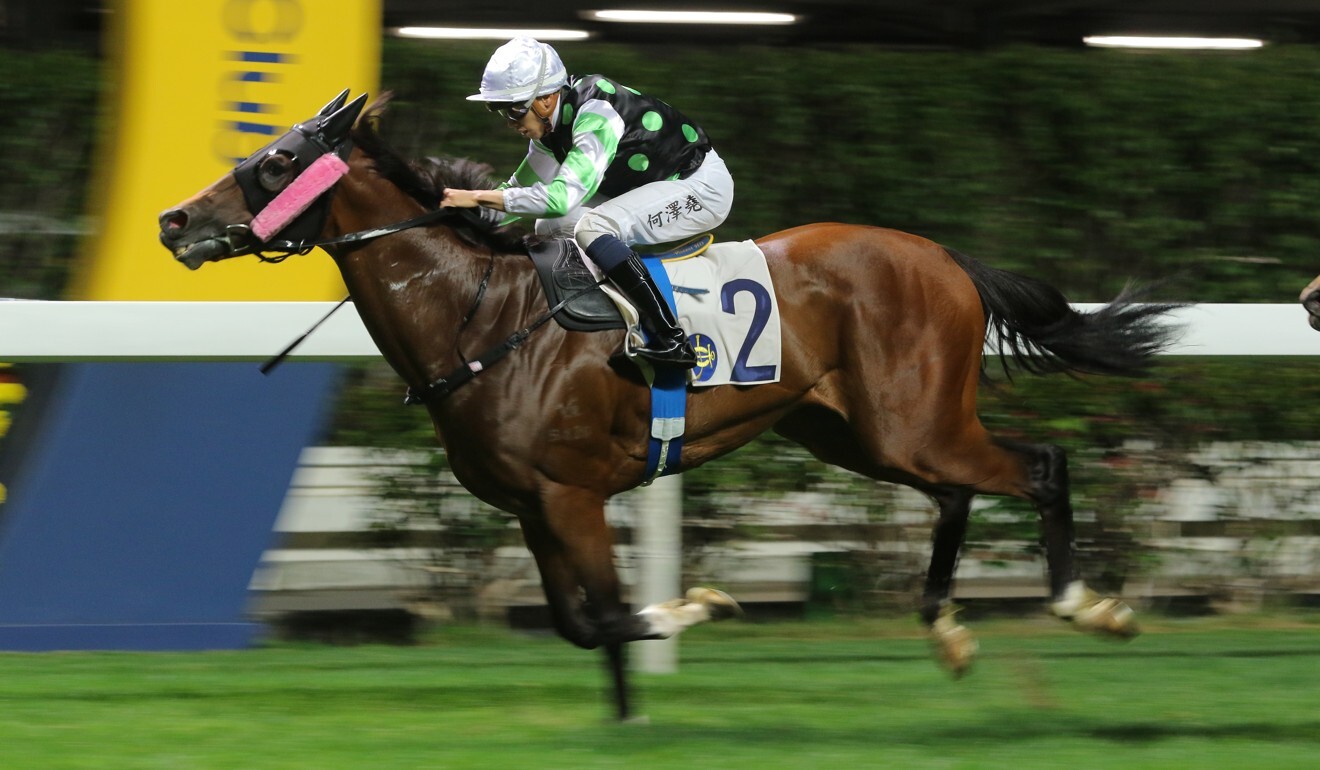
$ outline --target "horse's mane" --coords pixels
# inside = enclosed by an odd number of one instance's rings
[[[464,158],[434,157],[411,160],[405,159],[389,146],[380,134],[378,124],[393,93],[385,92],[369,105],[353,128],[351,136],[357,147],[373,160],[376,172],[428,209],[438,208],[446,187],[479,190],[496,188],[492,166]],[[526,248],[522,233],[515,228],[498,226],[493,220],[476,216],[461,216],[462,209],[453,209],[455,215],[448,222],[462,238],[474,245],[482,245],[501,252],[524,252]]]

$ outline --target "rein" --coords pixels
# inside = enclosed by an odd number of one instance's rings
[[[523,344],[533,332],[542,327],[574,300],[600,287],[606,281],[602,279],[589,285],[566,297],[526,327],[514,333],[502,343],[485,351],[476,359],[459,366],[443,377],[419,389],[408,388],[404,401],[404,405],[420,405],[432,400],[442,400]]]
[[[465,209],[436,209],[409,219],[380,227],[317,241],[259,241],[248,225],[230,225],[222,239],[230,246],[232,257],[253,254],[264,263],[279,263],[294,255],[304,255],[317,248],[357,244],[425,225],[456,214],[479,224],[481,218]],[[602,279],[582,288],[560,301],[526,327],[514,333],[503,342],[487,350],[472,361],[467,361],[460,351],[459,358],[465,362],[444,376],[419,389],[408,387],[404,401],[404,405],[420,405],[432,400],[441,400],[522,345],[532,333],[543,326],[573,301],[600,287],[606,281]],[[268,374],[332,314],[351,299],[347,296],[318,322],[260,367],[261,374]],[[471,306],[461,322],[460,331],[468,324],[483,300],[494,265],[493,254]]]
[[[232,256],[254,255],[263,262],[277,264],[294,255],[304,255],[319,247],[346,245],[364,242],[428,224],[456,214],[477,222],[477,217],[462,209],[436,209],[406,220],[380,227],[318,241],[261,241],[248,224],[230,225],[220,239],[226,243]],[[263,375],[267,375],[282,362],[304,341],[332,315],[352,298],[346,296],[318,321],[278,353],[263,363],[259,370]],[[491,272],[489,267],[483,279],[473,306],[462,322],[465,326],[481,301]],[[267,251],[279,252],[268,256]]]
[[[324,240],[302,241],[271,241],[263,243],[259,241],[248,224],[230,225],[222,239],[230,246],[230,256],[241,256],[251,254],[266,263],[279,263],[292,256],[309,254],[314,248],[350,245],[365,242],[435,222],[450,216],[459,215],[474,220],[479,219],[465,209],[436,209],[406,220],[372,229],[354,232]]]

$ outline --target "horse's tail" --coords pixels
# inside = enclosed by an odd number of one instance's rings
[[[987,331],[999,351],[1006,374],[1011,363],[1021,370],[1038,374],[1061,372],[1129,376],[1142,376],[1148,372],[1154,356],[1172,344],[1182,331],[1160,317],[1181,305],[1174,303],[1145,303],[1138,301],[1150,290],[1128,286],[1109,304],[1090,312],[1077,312],[1060,291],[1045,282],[989,266],[949,248],[945,250],[970,277],[979,293],[987,321]]]

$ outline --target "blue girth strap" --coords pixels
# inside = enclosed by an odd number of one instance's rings
[[[651,390],[652,415],[645,484],[660,476],[675,473],[679,469],[685,424],[685,414],[688,371],[677,367],[654,367]],[[671,309],[675,309],[672,285],[659,257],[643,256],[642,260]]]

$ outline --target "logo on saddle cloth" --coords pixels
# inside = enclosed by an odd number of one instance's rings
[[[698,364],[689,383],[693,388],[725,384],[748,385],[779,381],[781,341],[778,306],[764,255],[752,241],[713,244],[695,256],[668,258],[664,255],[645,255],[644,262],[654,274],[657,264],[663,264],[666,279],[656,278],[661,289],[670,286],[677,317],[697,353]],[[565,328],[579,332],[626,328],[624,320],[613,300],[599,289],[581,293],[598,280],[571,240],[553,240],[534,246],[531,252],[551,307],[580,292],[555,318]]]
[[[692,381],[694,385],[703,385],[715,375],[716,365],[719,359],[718,351],[714,342],[707,336],[698,332],[691,334],[688,338],[695,352],[697,362],[692,372]]]

